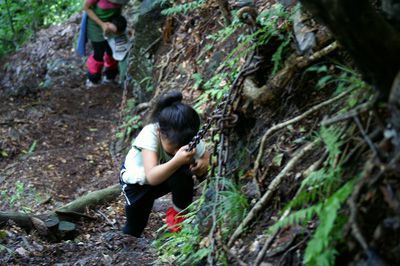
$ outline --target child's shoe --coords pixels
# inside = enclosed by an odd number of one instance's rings
[[[109,84],[107,85],[113,84],[117,84],[117,81],[114,79],[110,79],[105,76],[103,76],[102,80],[102,84]]]
[[[95,83],[91,81],[88,79],[87,78],[85,85],[87,89],[91,89],[96,87],[100,84],[99,83]]]
[[[187,218],[182,214],[178,212],[172,207],[170,207],[166,212],[166,221],[168,229],[172,232],[178,232],[182,229],[180,224]]]

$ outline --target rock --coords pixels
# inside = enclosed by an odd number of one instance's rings
[[[128,18],[128,24],[132,26],[135,31],[131,50],[130,51],[130,69],[126,70],[131,74],[134,85],[134,93],[139,102],[144,102],[148,100],[150,96],[150,92],[149,90],[153,85],[149,82],[142,82],[153,76],[154,61],[152,56],[158,48],[158,45],[154,45],[154,42],[161,37],[161,28],[165,19],[161,14],[161,6],[153,0],[146,0],[142,2],[136,1],[132,4],[136,7],[130,9],[130,13],[124,14]],[[120,83],[125,79],[124,73],[120,73]],[[120,65],[128,64],[124,61],[121,61]],[[144,54],[142,53],[150,47],[151,49]]]
[[[304,23],[306,19],[300,10],[297,10],[293,17],[293,29],[296,42],[298,50],[301,55],[310,53],[312,50],[316,45],[316,38],[314,33],[311,28]]]
[[[19,254],[21,256],[26,258],[29,257],[30,254],[29,251],[28,251],[22,247],[20,247],[15,250],[17,254]]]
[[[14,54],[5,60],[13,63],[5,64],[0,67],[2,74],[0,78],[0,93],[6,95],[22,95],[42,89],[43,80],[50,69],[47,63],[57,60],[66,60],[66,65],[83,65],[80,60],[75,54],[70,52],[74,45],[74,39],[75,35],[78,31],[79,24],[77,22],[76,15],[62,25],[55,25],[47,29],[44,29],[36,33],[36,39],[28,43]]]

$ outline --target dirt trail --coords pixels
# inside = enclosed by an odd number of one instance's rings
[[[111,156],[109,148],[115,139],[115,131],[118,124],[122,89],[115,85],[102,85],[96,88],[87,89],[83,84],[85,79],[83,64],[72,67],[79,70],[61,74],[55,78],[56,82],[47,89],[22,97],[1,96],[0,115],[0,150],[3,154],[0,158],[0,211],[26,211],[35,214],[44,213],[77,198],[88,192],[104,188],[118,182],[118,169],[123,155]],[[154,262],[157,256],[150,244],[161,224],[161,214],[157,212],[152,214],[151,221],[145,233],[145,238],[140,241],[120,234],[120,229],[124,221],[123,200],[121,196],[115,201],[87,212],[97,220],[78,222],[78,236],[72,240],[55,243],[51,243],[39,237],[36,232],[27,233],[10,223],[1,229],[5,232],[0,237],[0,264],[81,265],[107,264],[130,265],[146,265]],[[65,47],[69,54],[64,53],[62,59],[76,64],[80,63],[70,47]],[[156,209],[161,212],[165,209],[166,201],[159,201]]]

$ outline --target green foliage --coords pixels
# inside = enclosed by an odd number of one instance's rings
[[[225,41],[231,36],[243,25],[240,21],[238,17],[234,14],[231,24],[228,25],[222,28],[216,32],[206,37],[209,41],[210,40],[217,42],[221,42]],[[242,42],[245,42],[245,38],[246,37],[241,37],[244,38],[243,40],[239,40]]]
[[[0,193],[0,197],[1,201],[7,204],[11,208],[18,206],[18,208],[27,213],[33,212],[32,211],[31,207],[26,206],[29,204],[31,206],[32,202],[38,203],[42,199],[40,195],[36,192],[36,190],[27,186],[21,181],[17,180],[15,183],[15,188],[9,192],[3,189]],[[19,205],[16,204],[19,203]]]
[[[202,240],[199,231],[199,225],[195,223],[196,214],[200,207],[204,202],[204,197],[201,197],[192,203],[187,209],[186,219],[182,223],[182,231],[175,233],[168,232],[163,234],[152,243],[157,249],[159,253],[159,260],[163,262],[176,262],[180,264],[187,265],[191,263],[195,264],[208,256],[209,252],[210,252],[208,248],[199,248],[198,244]],[[166,231],[166,225],[158,230],[161,231]]]
[[[74,0],[64,1],[60,0],[52,1],[45,1],[41,0],[33,1],[24,0],[16,1],[7,0],[3,1],[0,1],[0,57],[19,48],[19,47],[40,29],[47,26],[64,21],[81,8],[82,4],[82,0]]]
[[[337,224],[339,211],[343,202],[349,197],[352,192],[354,183],[350,180],[341,187],[331,196],[320,203],[322,209],[318,212],[319,224],[312,238],[308,243],[304,256],[303,262],[307,265],[319,265],[323,266],[328,265],[333,265],[335,260],[336,251],[334,245],[336,241],[340,240],[342,233],[342,224]]]
[[[33,141],[33,142],[28,150],[27,152],[26,150],[26,154],[30,155],[35,151],[37,144],[37,140]]]
[[[9,156],[8,152],[6,150],[0,149],[0,157],[4,157],[4,158]]]
[[[239,72],[239,67],[243,60],[250,52],[259,47],[268,44],[272,37],[276,38],[281,41],[271,59],[273,64],[272,74],[275,74],[281,67],[287,53],[291,39],[291,34],[289,27],[291,14],[287,12],[281,4],[274,4],[270,9],[260,14],[257,19],[258,23],[262,26],[256,32],[246,35],[242,33],[237,35],[237,41],[238,45],[234,48],[218,66],[218,71],[201,87],[206,91],[198,99],[195,107],[198,108],[208,101],[213,100],[220,101],[228,91],[232,83],[236,78]],[[237,34],[239,29],[243,28],[243,24],[234,12],[232,23],[213,34],[208,36],[206,40],[210,40],[216,43],[221,43]]]
[[[136,130],[140,129],[143,125],[142,124],[141,116],[137,115],[133,115],[133,117],[131,114],[135,106],[136,101],[132,98],[127,101],[127,103],[124,112],[123,120],[122,124],[118,127],[118,132],[117,130],[116,137],[119,139],[123,139],[127,136],[130,136],[133,131]]]
[[[272,56],[273,69],[271,75],[275,75],[277,71],[281,68],[283,62],[286,57],[291,39],[291,34],[290,27],[287,26],[292,23],[291,18],[294,11],[288,12],[282,4],[276,3],[269,9],[261,13],[257,18],[257,20],[262,27],[255,33],[257,41],[256,46],[267,45],[273,36],[282,42],[278,47],[275,52]]]
[[[11,196],[9,202],[11,207],[12,206],[13,206],[15,202],[21,200],[22,197],[24,193],[25,187],[24,189],[25,184],[19,181],[16,181],[15,186],[15,193]]]
[[[222,236],[225,240],[229,237],[229,233],[243,220],[247,212],[249,205],[245,196],[240,191],[234,183],[227,179],[218,178],[219,185],[225,189],[217,194],[218,200],[207,201],[204,195],[207,193],[202,193],[202,196],[187,208],[188,214],[184,215],[188,218],[182,224],[182,230],[177,233],[165,233],[153,243],[155,245],[160,254],[160,260],[164,262],[175,262],[181,265],[195,265],[202,260],[212,255],[213,249],[207,244],[202,243],[206,239],[200,233],[200,222],[196,214],[202,210],[210,210],[215,213],[216,226],[221,230]],[[213,254],[214,258],[220,264],[227,265],[225,255],[217,252],[219,254]],[[207,220],[212,221],[213,213],[207,213],[208,216],[202,218],[202,220]],[[208,189],[212,189],[217,181],[213,180],[208,186]],[[166,230],[164,226],[161,230]]]
[[[203,78],[201,74],[199,73],[195,73],[194,72],[193,77],[195,81],[194,85],[194,89],[196,89],[200,87],[200,86],[203,82]]]
[[[331,65],[328,69],[328,65],[315,65],[308,68],[305,72],[313,72],[324,75],[318,80],[316,88],[320,90],[332,84],[336,87],[335,93],[338,94],[345,91],[352,90],[356,90],[369,88],[370,86],[363,81],[359,73],[349,67],[342,65]]]
[[[225,188],[224,190],[219,192],[218,196],[219,196],[216,207],[217,222],[221,229],[223,238],[227,238],[234,229],[245,217],[248,211],[249,205],[246,197],[241,192],[235,184],[229,179],[225,178],[221,178],[221,186]],[[215,184],[211,183],[210,186],[215,186]]]
[[[184,13],[185,14],[198,8],[206,2],[206,0],[200,0],[190,1],[186,3],[176,4],[178,5],[173,5],[175,1],[171,0],[159,0],[160,4],[163,6],[173,6],[162,10],[161,14],[168,16],[180,13]]]
[[[319,223],[311,239],[308,243],[304,256],[303,264],[310,265],[333,265],[335,260],[336,251],[335,246],[342,236],[343,223],[345,216],[340,213],[342,205],[350,195],[353,189],[354,179],[347,181],[343,180],[343,174],[340,160],[338,159],[341,153],[342,139],[341,141],[342,130],[334,127],[326,128],[322,127],[317,137],[322,140],[328,153],[328,158],[326,167],[313,172],[303,180],[300,186],[299,191],[296,195],[285,207],[285,211],[293,210],[290,215],[274,224],[269,228],[270,232],[274,232],[291,224],[308,224],[318,217]]]

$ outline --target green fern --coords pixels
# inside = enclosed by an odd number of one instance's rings
[[[222,229],[223,237],[227,238],[234,228],[244,219],[248,209],[249,205],[246,197],[241,192],[233,182],[229,179],[223,178],[221,181],[226,190],[219,192],[219,198],[216,210],[218,218],[218,223]]]
[[[188,217],[182,224],[182,230],[177,233],[165,233],[152,243],[157,249],[160,254],[159,259],[163,262],[176,262],[180,265],[195,265],[202,260],[210,256],[213,251],[209,245],[199,246],[202,239],[199,228],[199,222],[196,215],[201,209],[215,210],[216,224],[221,230],[224,239],[228,237],[228,233],[232,231],[234,227],[238,225],[247,212],[249,206],[246,198],[232,181],[227,179],[219,178],[219,186],[225,188],[216,195],[215,193],[213,200],[205,200],[205,191],[203,191],[202,196],[187,208],[188,214],[184,216]],[[217,254],[212,254],[220,264],[227,265],[225,255],[217,251]],[[217,181],[213,180],[204,190],[215,187]],[[201,218],[212,220],[212,213],[208,213],[208,216]],[[163,231],[167,228],[165,226],[159,230]],[[214,201],[216,196],[218,196],[218,202]]]
[[[320,74],[324,74],[318,81],[316,87],[319,91],[324,88],[333,83],[336,87],[335,94],[339,94],[343,92],[348,90],[357,91],[361,90],[368,91],[370,88],[370,86],[362,80],[360,74],[354,70],[347,66],[338,64],[334,64],[330,66],[324,65],[315,65],[308,68],[305,72],[314,72]]]
[[[336,242],[340,237],[342,228],[335,228],[335,224],[338,217],[338,213],[344,201],[349,197],[352,192],[354,184],[353,180],[348,182],[340,188],[330,197],[324,201],[323,206],[318,214],[319,220],[319,225],[314,233],[313,238],[309,241],[305,252],[303,261],[305,265],[315,265],[328,266],[334,264],[336,252],[334,246]]]
[[[340,148],[343,144],[341,139],[342,131],[338,128],[333,127],[327,128],[322,127],[317,137],[322,139],[328,152],[328,158],[326,167],[312,173],[306,178],[301,183],[298,194],[285,206],[284,211],[288,211],[292,210],[292,213],[269,228],[270,234],[278,230],[292,224],[305,224],[318,218],[319,223],[312,238],[308,243],[304,256],[304,264],[309,265],[333,265],[336,253],[334,248],[341,235],[343,226],[343,218],[339,213],[340,209],[342,205],[352,192],[354,179],[344,183],[342,169],[340,162],[337,158],[340,154]]]
[[[159,229],[159,232],[164,232],[160,237],[153,242],[153,246],[155,246],[159,253],[159,260],[162,262],[166,262],[170,263],[177,262],[180,264],[187,265],[194,264],[200,261],[204,258],[207,257],[210,252],[207,248],[199,248],[198,244],[201,240],[198,225],[195,221],[196,214],[201,206],[204,204],[204,195],[191,204],[187,209],[186,219],[182,223],[182,231],[175,233],[166,232],[167,230],[166,225]]]
[[[286,50],[289,46],[291,40],[289,37],[284,41],[283,41],[275,52],[272,56],[273,68],[271,75],[275,75],[277,72],[282,66],[283,61],[285,57],[285,54]]]
[[[267,230],[269,230],[271,234],[275,232],[280,229],[292,224],[303,224],[309,221],[319,212],[321,208],[321,204],[317,204],[319,205],[314,205],[307,208],[304,208],[292,213],[285,218],[277,222],[272,226]]]

